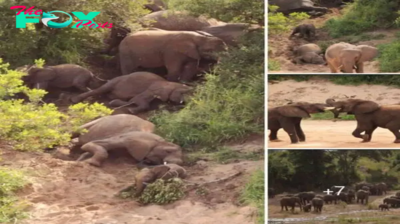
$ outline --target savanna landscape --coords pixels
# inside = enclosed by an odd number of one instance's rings
[[[264,1],[186,0],[151,1],[143,0],[78,0],[51,2],[42,0],[14,1],[0,1],[0,99],[0,223],[27,223],[32,224],[125,223],[129,224],[176,223],[200,224],[213,223],[264,223]],[[27,23],[25,28],[15,28],[17,10],[9,8],[16,5],[33,6],[46,12],[57,10],[68,12],[101,12],[93,20],[98,24],[113,23],[112,28],[51,28],[40,23]],[[176,165],[183,173],[172,173],[172,165]],[[66,21],[67,17],[61,17],[53,22]],[[144,24],[143,18],[155,19]],[[108,125],[102,125],[109,118]]]
[[[287,1],[281,11],[275,2],[282,3],[286,1],[271,1],[269,5],[268,24],[268,72],[273,73],[333,73],[328,62],[332,59],[326,58],[326,50],[332,45],[343,42],[357,46],[368,46],[376,49],[378,53],[367,60],[363,60],[362,65],[352,62],[357,67],[363,67],[362,73],[398,73],[400,69],[398,61],[399,57],[398,53],[400,44],[399,33],[399,15],[400,3],[395,0],[379,0],[375,1],[355,0],[345,1],[339,0],[335,1],[313,0],[300,0],[291,2]],[[311,24],[315,30],[315,38],[301,37],[298,33],[291,37],[294,28],[303,24]],[[354,51],[351,56],[346,54],[336,58],[338,60],[348,61],[355,55]],[[352,69],[345,71],[347,66],[343,64],[337,72],[353,73]],[[309,51],[317,53],[311,58],[306,55],[299,60],[295,60]],[[301,46],[306,45],[311,46],[310,51],[299,50]],[[340,52],[332,50],[332,57]],[[317,14],[313,8],[322,9]]]
[[[399,189],[399,173],[398,164],[399,152],[395,150],[269,150],[268,159],[268,219],[270,223],[307,223],[311,224],[322,223],[365,223],[372,224],[395,223],[399,222],[397,200]],[[290,205],[288,211],[280,206],[283,198],[310,196],[304,204],[311,204],[315,201],[322,201],[323,206],[320,212],[314,210],[313,205],[310,211],[306,212],[300,208],[297,202],[292,213]],[[357,201],[358,191],[363,192],[367,190],[369,191],[368,202]],[[383,204],[388,205],[389,210],[380,210],[379,206]],[[333,186],[345,186],[337,197],[339,188]],[[336,194],[327,194],[327,189],[333,190]],[[396,204],[392,205],[393,200]]]

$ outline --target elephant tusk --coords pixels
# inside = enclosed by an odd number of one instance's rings
[[[334,107],[325,107],[324,109],[325,111],[330,110],[332,110],[336,108]]]
[[[185,101],[181,100],[180,103],[181,104]]]
[[[164,165],[168,164],[166,163],[168,162],[164,162]]]

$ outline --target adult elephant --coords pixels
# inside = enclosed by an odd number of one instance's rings
[[[341,70],[345,73],[353,73],[355,67],[357,73],[364,73],[364,62],[373,60],[374,58],[378,56],[379,52],[377,48],[371,46],[365,45],[358,45],[358,46],[343,42],[339,42],[328,47],[325,53],[325,58],[330,69],[332,73],[337,73],[341,71]]]
[[[278,6],[277,12],[281,12],[284,14],[289,15],[290,13],[297,12],[305,12],[311,15],[317,16],[321,16],[329,11],[328,8],[324,7],[318,7],[314,6],[314,2],[311,0],[271,0],[267,2],[270,5],[274,5]]]
[[[128,75],[116,77],[97,89],[87,92],[71,98],[71,102],[75,103],[79,102],[91,96],[106,95],[111,99],[110,106],[119,107],[131,106],[127,109],[133,114],[146,110],[150,107],[150,103],[157,98],[163,102],[169,101],[178,104],[184,103],[186,94],[192,92],[193,88],[180,83],[170,82],[167,81],[163,78],[155,74],[147,72],[136,72]],[[133,103],[137,107],[132,107]]]
[[[337,204],[337,195],[335,194],[331,195],[324,195],[323,199],[326,204],[332,203]]]
[[[354,201],[356,197],[355,196],[355,192],[352,190],[350,190],[347,192],[348,196],[348,203],[352,203],[353,199]]]
[[[365,204],[368,204],[369,192],[363,190],[359,190],[356,192],[356,196],[357,198],[356,202],[357,204],[360,200],[362,205],[363,204],[364,204],[365,201]]]
[[[334,107],[328,107],[324,104],[314,104],[303,102],[301,103],[296,103],[268,109],[268,129],[271,130],[269,137],[270,141],[280,141],[277,137],[277,132],[282,128],[287,132],[291,140],[291,144],[297,143],[300,141],[305,141],[305,135],[300,125],[302,118],[309,118],[311,113],[319,113],[328,110],[334,109]]]
[[[337,111],[341,112],[345,112],[354,114],[357,121],[357,126],[352,134],[354,137],[363,139],[362,143],[363,142],[370,142],[371,140],[373,131],[378,127],[388,129],[395,135],[395,139],[394,143],[400,143],[400,105],[380,105],[375,102],[366,100],[358,99],[351,99],[343,101],[335,101],[332,99],[329,100],[332,102],[330,106],[334,106]],[[360,134],[365,131],[365,134]]]
[[[167,79],[170,81],[178,81],[180,78],[183,81],[190,81],[196,75],[199,60],[203,58],[210,58],[215,59],[214,53],[227,49],[226,45],[221,39],[202,32],[185,31],[148,30],[150,31],[139,31],[123,39],[119,47],[119,58],[122,74],[126,75],[136,71],[138,67],[151,68],[155,68],[165,66],[168,71]]]
[[[375,184],[375,188],[376,186],[378,193],[377,191],[378,195],[382,195],[384,193],[386,196],[387,192],[387,187],[386,183],[383,182]]]
[[[400,207],[400,200],[396,198],[386,198],[383,200],[384,204],[388,204],[392,206],[390,207]]]
[[[318,213],[322,212],[323,204],[324,206],[324,201],[322,199],[318,198],[313,198],[311,201],[311,203],[314,208],[314,212],[320,212]]]
[[[294,212],[294,207],[295,209],[296,204],[298,204],[300,208],[301,211],[302,209],[302,204],[300,198],[296,197],[284,197],[280,200],[281,210],[282,212],[284,208],[288,211],[288,207],[291,207],[292,212]]]
[[[239,42],[243,37],[246,33],[264,29],[262,27],[256,24],[240,23],[229,23],[225,24],[208,26],[200,30],[212,35],[221,39],[228,45],[231,46],[236,46],[240,43]]]
[[[302,203],[305,204],[310,203],[313,198],[315,198],[316,195],[315,192],[311,191],[307,192],[301,192],[295,195],[295,196],[300,198]]]

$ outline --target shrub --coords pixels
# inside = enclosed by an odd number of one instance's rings
[[[276,12],[279,7],[274,5],[269,5],[268,7],[270,11],[268,14],[268,27],[269,35],[274,35],[289,31],[291,29],[301,21],[310,18],[310,17],[307,13],[301,12],[303,13],[291,13],[287,18],[283,13],[277,12]]]
[[[400,71],[400,39],[398,39],[393,42],[392,43],[379,45],[378,48],[380,52],[380,54],[378,57],[379,63],[379,67],[381,72],[396,72]]]
[[[248,203],[254,205],[258,209],[257,218],[257,223],[261,224],[265,223],[264,221],[265,217],[264,210],[265,191],[264,187],[265,183],[264,178],[264,172],[265,171],[259,170],[252,174],[252,175],[249,182],[246,184],[242,197],[243,202]]]
[[[349,4],[346,8],[343,16],[339,18],[335,18],[328,21],[325,25],[328,29],[331,36],[335,38],[347,35],[352,35],[361,33],[361,32],[376,28],[386,28],[392,26],[398,17],[397,10],[400,9],[400,2],[396,0],[355,0],[353,4]]]
[[[112,111],[104,106],[96,103],[91,105],[81,103],[70,106],[66,114],[61,113],[54,104],[48,104],[42,103],[41,99],[47,93],[43,90],[29,89],[22,84],[21,78],[24,74],[20,72],[8,69],[9,64],[3,64],[0,58],[0,99],[6,99],[12,97],[19,92],[24,92],[30,99],[30,103],[24,103],[23,100],[15,99],[1,100],[0,105],[0,137],[10,143],[16,149],[34,151],[52,147],[56,145],[64,145],[68,143],[71,136],[71,132],[76,131],[79,126],[99,116],[109,115]]]

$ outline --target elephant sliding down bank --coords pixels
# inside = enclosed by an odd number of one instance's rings
[[[400,143],[400,105],[380,105],[375,102],[366,100],[356,99],[351,99],[343,101],[336,101],[332,99],[327,99],[327,102],[331,102],[330,106],[335,107],[335,110],[341,112],[347,112],[355,115],[357,122],[357,126],[352,134],[354,137],[363,139],[362,143],[363,142],[370,142],[371,140],[373,131],[378,127],[389,129],[395,136],[395,140],[394,143]],[[364,132],[366,133],[364,135],[360,134]]]
[[[128,110],[133,114],[140,112],[149,108],[152,101],[157,98],[164,102],[169,101],[180,104],[184,102],[184,96],[193,90],[193,88],[180,83],[170,82],[167,81],[163,78],[155,74],[147,72],[136,72],[134,73],[114,78],[104,85],[96,89],[71,98],[71,102],[75,103],[79,102],[91,96],[106,94],[113,100],[110,103],[111,106],[122,107],[136,104],[138,107],[129,107]]]
[[[271,130],[269,137],[270,141],[279,141],[277,137],[277,133],[279,129],[283,128],[288,134],[291,140],[291,144],[300,142],[298,141],[304,142],[306,138],[304,133],[302,130],[300,125],[302,118],[307,118],[311,117],[309,113],[318,113],[334,109],[334,107],[329,107],[324,104],[312,104],[303,102],[305,103],[297,103],[268,109],[268,129]]]
[[[94,166],[100,166],[103,161],[108,158],[108,152],[114,150],[127,150],[132,157],[139,162],[143,162],[158,165],[165,163],[182,164],[182,148],[175,144],[168,142],[161,137],[152,133],[155,125],[134,115],[122,114],[105,116],[81,126],[80,129],[87,129],[87,132],[79,136],[77,145],[85,152],[78,158],[78,162],[84,160],[91,155],[93,156],[85,161]]]

